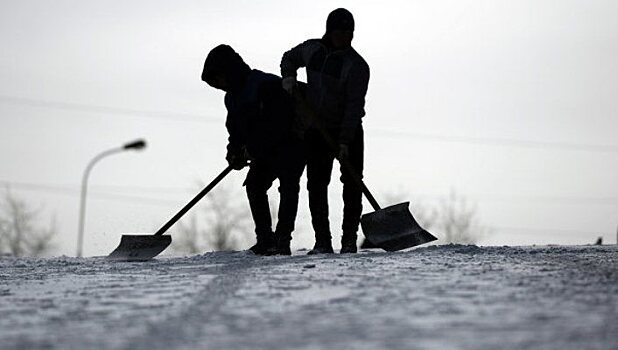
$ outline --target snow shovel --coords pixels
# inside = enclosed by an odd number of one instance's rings
[[[219,183],[223,178],[231,172],[232,168],[229,166],[221,173],[166,223],[153,235],[130,235],[124,234],[118,247],[107,257],[108,259],[124,261],[146,261],[151,259],[159,254],[171,244],[171,236],[163,234],[199,201]]]
[[[375,211],[371,213],[363,214],[361,218],[361,226],[366,239],[374,245],[387,251],[396,251],[412,247],[436,240],[438,239],[427,231],[422,228],[415,219],[409,209],[409,202],[405,202],[384,208],[380,208],[377,202],[370,200],[370,202]],[[368,193],[365,194],[369,200]]]
[[[340,162],[352,176],[373,208],[374,212],[363,214],[360,221],[361,227],[366,239],[375,246],[383,249],[387,251],[396,251],[416,246],[436,240],[438,239],[427,231],[422,228],[415,219],[409,209],[409,202],[405,202],[382,208],[380,206],[362,180],[354,170],[347,159],[339,159]]]
[[[432,234],[422,228],[415,219],[409,209],[409,201],[384,208],[382,209],[360,177],[354,169],[347,158],[341,159],[337,156],[337,145],[321,124],[315,113],[305,100],[304,95],[307,86],[303,83],[299,83],[293,94],[296,102],[296,111],[302,119],[306,121],[305,125],[315,125],[332,150],[340,163],[351,176],[357,185],[373,207],[373,212],[362,215],[360,222],[362,230],[366,239],[375,246],[388,251],[397,251],[437,240]]]

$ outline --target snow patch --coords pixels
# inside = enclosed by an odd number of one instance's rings
[[[565,349],[614,349],[618,335],[618,246],[585,246],[491,247],[450,244],[424,247],[401,252],[364,251],[359,254],[310,256],[297,252],[292,257],[259,257],[247,252],[215,252],[180,258],[162,258],[144,263],[118,263],[99,258],[78,258],[62,257],[47,259],[0,257],[0,343],[3,349],[73,348],[180,349],[207,348],[244,349],[298,348],[303,349],[336,348],[373,349],[377,348],[478,349],[514,348]]]

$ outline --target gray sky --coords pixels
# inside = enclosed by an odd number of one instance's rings
[[[372,67],[366,110],[366,182],[383,204],[389,194],[400,192],[416,206],[434,205],[453,190],[477,205],[481,221],[494,230],[483,244],[588,244],[600,236],[614,243],[618,221],[618,21],[614,21],[618,6],[614,1],[314,1],[310,2],[202,1],[5,1],[0,4],[0,138],[0,181],[12,183],[13,193],[44,209],[45,219],[56,213],[59,226],[57,254],[75,254],[79,185],[85,165],[98,153],[141,136],[147,139],[150,147],[143,152],[116,155],[102,161],[92,172],[86,231],[86,255],[104,255],[116,246],[122,232],[152,232],[192,196],[197,180],[208,181],[223,169],[226,138],[222,92],[207,87],[199,78],[206,53],[217,44],[230,43],[252,67],[278,74],[281,54],[298,43],[323,34],[327,14],[336,7],[347,7],[356,17],[354,46]],[[312,243],[305,192],[294,246],[309,247]],[[340,188],[335,177],[330,199],[338,213]],[[226,181],[239,194],[243,174],[237,173]],[[110,193],[154,200],[110,197]],[[340,223],[337,215],[331,224],[335,233]]]

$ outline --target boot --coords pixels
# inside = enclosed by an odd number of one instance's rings
[[[263,236],[261,235],[257,237],[257,243],[248,250],[252,251],[255,255],[266,256],[273,255],[277,253],[275,241],[273,235]]]
[[[276,234],[275,238],[276,240],[276,254],[281,255],[291,255],[290,243],[291,241],[291,235],[280,234]]]
[[[330,241],[325,241],[321,242],[316,240],[316,245],[315,243],[314,248],[307,253],[308,255],[327,254],[333,254],[334,252],[332,245]]]
[[[355,234],[348,234],[344,233],[342,237],[342,248],[341,246],[340,254],[345,254],[356,253],[357,251],[357,235]]]

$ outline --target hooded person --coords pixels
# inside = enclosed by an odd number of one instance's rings
[[[303,146],[294,129],[296,119],[292,99],[281,87],[281,78],[249,67],[238,54],[229,45],[219,45],[210,51],[205,61],[201,79],[212,87],[225,91],[224,101],[227,110],[226,127],[229,134],[226,159],[231,167],[237,171],[249,165],[249,170],[244,183],[254,223],[257,243],[249,249],[256,255],[291,254],[290,243],[298,208],[299,184],[305,165]],[[280,201],[276,229],[273,233],[269,202],[267,192],[275,179],[279,180]]]
[[[307,152],[307,186],[309,194],[309,203],[316,242],[309,254],[332,253],[331,233],[329,225],[328,190],[334,159],[345,159],[357,175],[362,179],[364,138],[361,118],[366,114],[364,108],[369,79],[369,66],[361,56],[351,45],[355,24],[352,14],[347,9],[339,8],[329,13],[326,24],[326,32],[321,39],[310,39],[284,53],[280,64],[283,88],[291,94],[299,93],[296,77],[298,69],[305,66],[307,75],[307,85],[303,86],[305,102],[313,112],[314,117],[305,134],[305,140]],[[355,181],[353,176],[342,166],[343,200],[344,204],[342,230],[341,253],[355,253],[357,249],[356,241],[362,208],[362,191]]]

